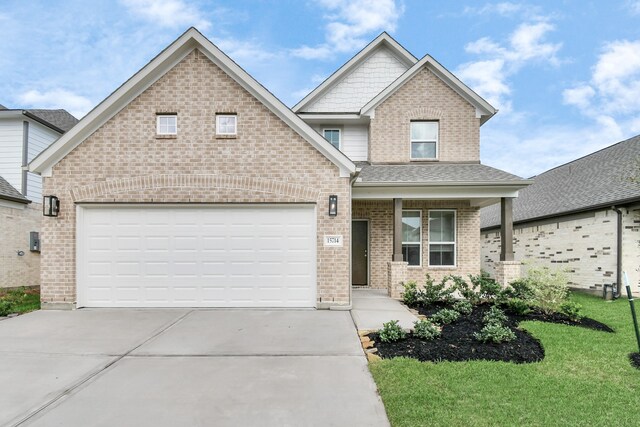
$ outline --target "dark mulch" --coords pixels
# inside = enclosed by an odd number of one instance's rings
[[[633,367],[640,369],[640,352],[635,352],[637,353],[631,353],[629,354],[629,358]]]
[[[493,343],[483,343],[476,340],[472,334],[480,331],[484,325],[482,319],[486,311],[490,309],[489,305],[483,304],[475,307],[470,315],[462,316],[454,323],[443,326],[441,337],[431,341],[424,341],[409,335],[406,340],[390,343],[381,342],[377,334],[370,334],[370,338],[374,341],[380,356],[384,358],[401,357],[409,357],[424,361],[453,361],[486,360],[501,361],[517,363],[529,363],[541,361],[544,357],[544,350],[540,342],[527,332],[518,328],[520,322],[526,320],[534,320],[580,326],[601,331],[614,332],[608,326],[589,318],[583,318],[580,322],[576,322],[562,314],[546,315],[540,312],[533,312],[524,316],[517,316],[507,312],[508,321],[504,323],[515,333],[516,337],[514,341],[497,344]],[[429,307],[420,307],[416,310],[428,317],[440,309],[451,307],[446,304],[436,304]]]

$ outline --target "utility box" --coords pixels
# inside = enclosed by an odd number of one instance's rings
[[[39,232],[38,232],[32,231],[34,232],[30,232],[30,251],[33,252],[40,252],[40,245]]]

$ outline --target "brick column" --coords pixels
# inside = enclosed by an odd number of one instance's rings
[[[388,293],[390,297],[396,299],[400,299],[402,293],[404,289],[401,283],[405,283],[407,279],[407,269],[408,263],[403,261],[389,261],[388,264]]]
[[[511,282],[521,277],[521,267],[522,263],[519,261],[510,260],[512,261],[500,261],[495,263],[495,271],[494,269],[495,280],[503,286],[505,286]]]

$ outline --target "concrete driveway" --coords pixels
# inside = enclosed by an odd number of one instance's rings
[[[301,310],[268,310],[84,309],[75,311],[39,311],[0,322],[0,425],[71,426],[317,426],[389,426],[386,415],[367,367],[368,366],[349,312]]]

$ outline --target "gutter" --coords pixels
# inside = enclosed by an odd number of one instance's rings
[[[623,234],[623,217],[622,211],[618,208],[612,205],[611,209],[617,213],[617,226],[616,243],[617,247],[616,256],[616,290],[613,295],[614,299],[620,298],[622,287],[622,256],[623,240],[622,242]]]
[[[28,204],[32,203],[32,201],[28,199],[24,198],[20,198],[6,195],[0,195],[0,200],[5,200],[24,204]]]

